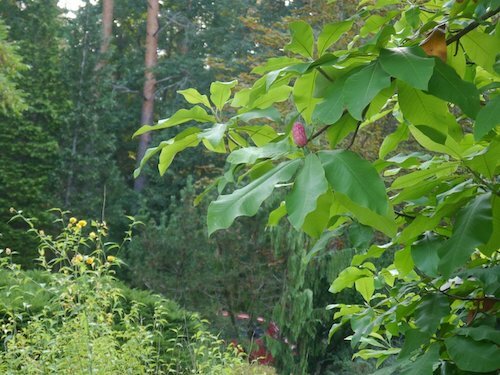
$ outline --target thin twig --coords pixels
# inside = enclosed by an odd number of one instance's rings
[[[460,38],[476,28],[482,23],[480,21],[481,21],[483,21],[489,18],[494,16],[498,13],[500,12],[500,7],[498,8],[490,11],[481,16],[479,21],[478,21],[474,21],[464,28],[457,33],[446,40],[446,45],[449,45],[460,39]]]

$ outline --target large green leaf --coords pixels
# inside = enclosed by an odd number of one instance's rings
[[[397,230],[397,226],[394,218],[388,215],[380,215],[372,210],[355,203],[348,196],[338,192],[335,192],[335,201],[340,204],[345,213],[350,213],[361,223],[380,231],[390,237],[395,237]]]
[[[217,147],[221,142],[227,129],[228,125],[224,123],[215,123],[212,127],[206,130],[199,134],[199,138],[202,139],[206,140],[210,143],[212,147]]]
[[[271,88],[270,90],[262,95],[258,96],[251,104],[253,108],[265,109],[269,107],[275,103],[282,102],[288,99],[293,89],[292,87],[285,85],[280,86]]]
[[[269,143],[279,136],[275,129],[268,125],[248,125],[246,126],[242,126],[235,128],[238,132],[243,132],[249,135],[252,140],[256,146],[261,147]]]
[[[480,251],[486,255],[490,256],[496,251],[500,248],[500,197],[497,195],[492,195],[492,225],[493,227],[492,234],[487,244],[479,247]]]
[[[178,142],[178,145],[173,147],[171,150],[173,151],[177,149],[179,150],[174,153],[176,153],[182,149],[182,145],[186,146],[183,148],[196,146],[199,144],[198,135],[200,133],[200,129],[196,128],[188,128],[183,131],[172,138],[166,141],[162,141],[158,146],[149,148],[146,151],[144,156],[140,162],[139,167],[134,170],[134,178],[138,177],[142,169],[151,158],[157,153],[163,151],[164,148],[172,147],[174,143]],[[189,141],[184,141],[185,138],[189,138]]]
[[[387,154],[396,149],[399,144],[404,141],[408,139],[409,133],[408,127],[405,123],[401,123],[394,132],[385,137],[379,149],[379,155],[378,155],[380,159],[384,159],[387,155]]]
[[[391,189],[401,189],[407,187],[414,187],[418,185],[424,181],[434,179],[445,174],[452,174],[456,170],[459,165],[459,162],[443,162],[443,163],[430,166],[426,169],[413,172],[399,177],[394,180],[391,186]]]
[[[478,341],[462,336],[452,336],[445,339],[444,342],[448,353],[459,369],[464,371],[479,372],[483,373],[495,371],[500,368],[500,350],[498,346],[489,342],[482,341]]]
[[[168,119],[160,120],[157,125],[152,126],[150,125],[144,125],[134,133],[133,137],[146,133],[146,132],[163,129],[191,121],[196,121],[201,123],[214,122],[216,121],[215,117],[207,113],[202,107],[198,106],[194,106],[188,110],[184,109],[180,109],[169,118]]]
[[[208,209],[208,229],[209,235],[217,230],[228,228],[238,216],[252,216],[256,214],[263,201],[272,194],[276,184],[290,180],[295,173],[301,162],[300,158],[295,160],[287,161],[282,163],[252,182],[228,195],[220,195],[217,200],[212,202]]]
[[[432,334],[436,331],[440,324],[442,318],[449,314],[450,309],[448,297],[443,294],[435,293],[426,295],[421,299],[420,303],[415,311],[415,324],[424,332]]]
[[[322,32],[319,34],[317,44],[318,55],[322,56],[327,49],[336,42],[338,41],[342,34],[351,29],[353,24],[353,20],[345,20],[347,21],[342,21],[328,24],[324,26]]]
[[[317,238],[320,237],[329,224],[331,217],[330,209],[332,205],[333,201],[333,193],[329,190],[318,198],[316,208],[306,216],[303,224],[302,229],[307,235],[313,238]]]
[[[318,153],[326,173],[326,177],[333,190],[344,194],[350,198],[353,202],[369,209],[382,216],[387,215],[389,206],[384,184],[374,167],[368,162],[352,151],[346,150],[336,150],[332,151],[322,151]]]
[[[435,58],[435,64],[434,73],[429,81],[428,90],[429,93],[444,100],[451,102],[459,106],[465,114],[472,118],[475,118],[480,108],[479,93],[475,85],[469,82],[462,80],[453,68],[443,62],[439,59]]]
[[[252,73],[263,75],[263,74],[297,64],[301,63],[304,61],[297,58],[283,57],[279,57],[275,58],[271,58],[267,60],[264,64],[256,67],[252,71]]]
[[[500,137],[496,138],[498,139],[493,139],[487,148],[483,149],[475,155],[474,155],[472,159],[464,161],[465,165],[472,169],[473,171],[485,176],[489,179],[493,179],[495,175],[498,175],[497,170],[500,165],[500,158],[497,156],[500,155]],[[481,111],[478,116],[478,118],[481,114]]]
[[[427,233],[422,240],[420,240],[412,245],[411,252],[412,257],[416,267],[425,274],[432,277],[438,277],[438,269],[439,259],[437,251],[440,246],[442,245],[443,239],[434,235]]]
[[[277,158],[285,155],[290,152],[294,149],[286,140],[285,142],[271,143],[265,145],[260,147],[247,147],[235,150],[228,156],[227,161],[232,164],[251,164],[255,163],[258,159],[269,158]]]
[[[200,93],[195,89],[193,88],[187,88],[189,89],[181,90],[177,91],[177,93],[182,94],[185,99],[188,103],[195,104],[203,104],[207,107],[210,108],[210,103],[207,96]]]
[[[369,270],[365,268],[360,268],[351,266],[342,271],[339,275],[333,282],[329,290],[329,291],[333,293],[337,293],[341,291],[346,288],[351,288],[356,281],[362,278],[367,277],[373,277],[373,273]]]
[[[496,96],[496,97],[489,101],[478,113],[474,127],[474,137],[476,140],[480,140],[491,131],[491,130],[500,125],[500,96]]]
[[[411,247],[405,247],[404,249],[397,251],[394,255],[394,264],[399,273],[399,277],[404,277],[413,270],[414,264],[413,260],[411,256]]]
[[[228,82],[221,82],[217,81],[212,83],[210,87],[210,99],[217,109],[221,110],[229,99],[231,95],[231,89],[236,86],[237,82],[236,80]]]
[[[358,121],[353,118],[348,112],[344,112],[341,118],[335,123],[327,128],[327,138],[329,142],[330,148],[333,149],[348,135],[356,129]]]
[[[293,95],[294,101],[298,111],[302,116],[307,123],[311,122],[313,112],[316,106],[321,100],[321,99],[314,97],[315,83],[318,73],[315,69],[314,71],[308,73],[301,76],[297,79],[293,88]]]
[[[279,111],[273,107],[269,107],[265,109],[255,110],[251,111],[242,113],[234,117],[244,122],[248,122],[255,119],[265,119],[276,122],[280,120],[281,116]]]
[[[478,327],[468,327],[460,328],[457,332],[458,335],[462,335],[473,339],[477,341],[490,341],[496,344],[496,345],[500,345],[500,331],[490,326],[482,325]]]
[[[344,99],[342,94],[345,80],[348,76],[342,76],[336,80],[327,90],[324,96],[324,100],[316,106],[312,115],[313,121],[320,124],[335,124],[341,117],[344,110]]]
[[[489,35],[479,30],[472,30],[460,38],[460,42],[471,60],[493,74],[496,73],[493,67],[495,63],[496,54],[494,51],[498,52],[500,49],[500,38],[496,35]]]
[[[462,265],[469,259],[475,248],[489,241],[492,231],[492,220],[491,193],[479,195],[473,200],[457,214],[452,236],[439,248],[438,253],[440,258],[439,271],[446,277],[450,275],[458,267]]]
[[[316,209],[318,198],[328,190],[328,185],[322,165],[317,155],[311,153],[306,157],[304,165],[297,175],[292,191],[286,196],[286,206],[290,223],[298,230],[301,228],[307,215]]]
[[[309,58],[313,58],[314,39],[312,27],[307,23],[303,21],[294,21],[289,24],[290,31],[292,39],[291,39],[290,43],[285,46],[285,50],[297,53],[305,57]]]
[[[426,94],[419,90],[411,87],[411,86],[402,82],[398,82],[398,101],[404,117],[414,125],[425,125],[437,130],[445,136],[452,130],[459,126],[454,116],[449,112],[447,103],[433,96]]]
[[[363,277],[355,281],[355,289],[362,295],[363,299],[368,303],[373,295],[375,288],[374,281],[374,277],[372,276],[370,277]]]
[[[177,153],[185,149],[191,147],[195,147],[199,145],[200,139],[198,131],[183,137],[176,136],[171,144],[168,144],[164,147],[162,149],[160,154],[158,167],[160,175],[163,175],[171,164]]]
[[[401,375],[432,375],[434,372],[434,365],[439,362],[440,356],[440,345],[434,342],[430,347],[424,354],[418,357],[413,361],[409,364],[403,367],[398,374]]]
[[[391,82],[390,77],[382,68],[378,62],[373,62],[368,65],[356,73],[351,75],[345,82],[343,92],[344,97],[347,108],[353,117],[358,120],[362,120],[362,114],[364,109],[381,90],[389,86]]]
[[[434,59],[427,57],[427,56],[420,47],[401,47],[399,48],[383,49],[380,53],[379,61],[383,69],[392,76],[404,81],[415,88],[423,90],[427,90],[429,81],[433,73],[434,67]]]

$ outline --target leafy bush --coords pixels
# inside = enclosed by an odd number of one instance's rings
[[[105,241],[107,234],[106,223],[91,222],[91,231],[87,230],[88,222],[71,217],[68,222],[63,214],[57,221],[64,227],[59,235],[53,236],[36,229],[32,221],[18,213],[15,218],[23,220],[40,239],[38,260],[45,270],[24,271],[12,261],[15,253],[9,248],[0,249],[0,316],[2,324],[0,339],[3,344],[0,353],[0,372],[8,374],[71,373],[121,374],[162,373],[221,373],[232,374],[236,367],[250,370],[236,348],[224,348],[223,342],[208,331],[208,325],[195,314],[180,309],[176,303],[146,292],[130,289],[114,278],[114,270],[121,262],[117,256],[123,246]],[[133,221],[123,243],[129,241],[132,229],[137,223]]]

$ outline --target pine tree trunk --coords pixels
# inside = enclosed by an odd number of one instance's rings
[[[108,52],[111,40],[112,40],[113,18],[113,0],[103,0],[102,15],[102,39],[100,47],[100,59],[98,63],[95,68],[96,71],[99,70],[105,66],[107,61],[106,56]]]
[[[152,125],[154,120],[154,101],[156,82],[153,70],[157,63],[157,45],[158,37],[157,33],[159,29],[158,19],[159,9],[159,0],[148,0],[147,21],[146,51],[145,56],[145,79],[143,91],[143,103],[141,117],[141,125]],[[140,163],[150,143],[151,137],[150,133],[145,133],[140,136],[137,154],[137,166]],[[134,187],[134,191],[141,192],[144,188],[147,182],[143,173],[135,180]]]

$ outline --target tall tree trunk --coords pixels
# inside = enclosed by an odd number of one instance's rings
[[[143,91],[143,103],[141,117],[141,125],[153,125],[154,101],[156,82],[153,70],[157,63],[157,47],[159,24],[158,25],[159,5],[159,0],[148,0],[147,21],[146,51],[145,56],[145,79]],[[137,156],[137,167],[144,156],[146,150],[150,143],[151,137],[149,132],[141,135],[139,141]],[[143,173],[135,180],[134,187],[134,191],[141,192],[144,188],[147,182]]]
[[[96,72],[102,68],[106,65],[107,60],[106,55],[109,49],[110,43],[112,38],[113,18],[113,0],[103,0],[102,5],[102,39],[100,47],[100,59],[98,63],[95,68]]]

